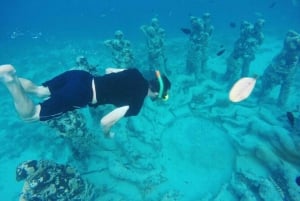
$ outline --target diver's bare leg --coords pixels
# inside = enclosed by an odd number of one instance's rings
[[[50,96],[50,92],[48,87],[40,86],[36,85],[31,81],[27,79],[23,78],[18,78],[20,82],[26,93],[30,93],[35,95],[36,96],[40,98],[46,98]]]
[[[34,105],[33,101],[29,98],[24,89],[20,81],[16,75],[16,71],[12,65],[0,65],[0,82],[1,82],[6,86],[12,97],[13,98],[15,107],[17,111],[22,119],[30,121],[34,121],[39,120],[39,116],[40,110],[41,109],[40,105]]]

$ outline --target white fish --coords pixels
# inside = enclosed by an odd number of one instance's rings
[[[239,102],[244,100],[249,97],[254,88],[256,81],[257,78],[249,77],[245,77],[240,79],[234,84],[229,93],[229,97],[230,101],[235,102]]]

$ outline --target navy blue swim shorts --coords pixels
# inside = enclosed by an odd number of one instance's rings
[[[41,106],[40,117],[40,121],[45,121],[61,115],[67,111],[71,111],[75,109],[87,106],[92,100],[93,93],[92,88],[92,84],[93,76],[89,73],[85,71],[77,70],[72,70],[61,74],[48,81],[44,82],[42,85],[49,88],[51,94],[49,98],[40,104]]]

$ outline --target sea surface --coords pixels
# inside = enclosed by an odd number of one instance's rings
[[[11,201],[18,200],[25,181],[16,181],[16,168],[20,163],[30,160],[48,160],[58,164],[69,164],[81,174],[82,178],[94,186],[95,196],[81,200],[112,201],[273,201],[300,201],[300,186],[295,182],[300,173],[300,82],[300,63],[291,87],[291,92],[285,107],[279,106],[276,101],[279,91],[279,86],[270,93],[267,102],[257,102],[261,76],[274,57],[282,50],[286,33],[290,30],[300,33],[300,2],[296,0],[229,0],[225,1],[211,0],[160,0],[144,1],[130,0],[126,1],[114,0],[54,0],[50,1],[32,0],[1,0],[0,5],[0,64],[11,64],[16,68],[18,76],[28,78],[38,85],[67,70],[74,68],[78,56],[85,56],[91,65],[96,66],[98,74],[103,74],[106,68],[114,66],[110,50],[104,46],[104,41],[113,38],[116,30],[122,30],[126,39],[130,41],[138,69],[144,70],[148,68],[147,52],[145,36],[140,29],[141,25],[150,24],[152,17],[158,18],[160,26],[165,30],[165,52],[167,60],[168,76],[172,84],[168,102],[156,102],[146,99],[143,108],[138,116],[122,119],[113,129],[115,136],[111,139],[104,137],[99,125],[99,119],[112,108],[101,107],[96,111],[86,108],[76,111],[73,118],[76,124],[64,122],[70,133],[63,134],[59,128],[44,122],[25,122],[20,119],[14,109],[13,101],[4,85],[0,83],[0,196],[2,201]],[[261,18],[265,20],[263,44],[258,48],[254,61],[250,65],[250,76],[258,75],[257,85],[249,98],[239,103],[233,103],[228,100],[229,88],[225,87],[227,81],[216,79],[226,71],[226,60],[229,56],[239,35],[240,23],[245,20],[254,23]],[[206,76],[200,81],[185,70],[189,38],[180,28],[190,28],[190,16],[202,17],[203,13],[210,13],[214,30],[208,44],[208,66],[215,76]],[[222,45],[226,50],[222,55],[216,55]],[[32,97],[37,104],[42,101]],[[290,115],[286,114],[293,114],[293,124]]]

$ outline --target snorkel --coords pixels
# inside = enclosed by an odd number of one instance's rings
[[[167,92],[164,96],[163,92],[164,94],[164,84],[159,70],[155,70],[156,76],[158,80],[159,84],[159,89],[158,98],[163,100],[165,101],[169,100],[167,99],[169,98]]]

